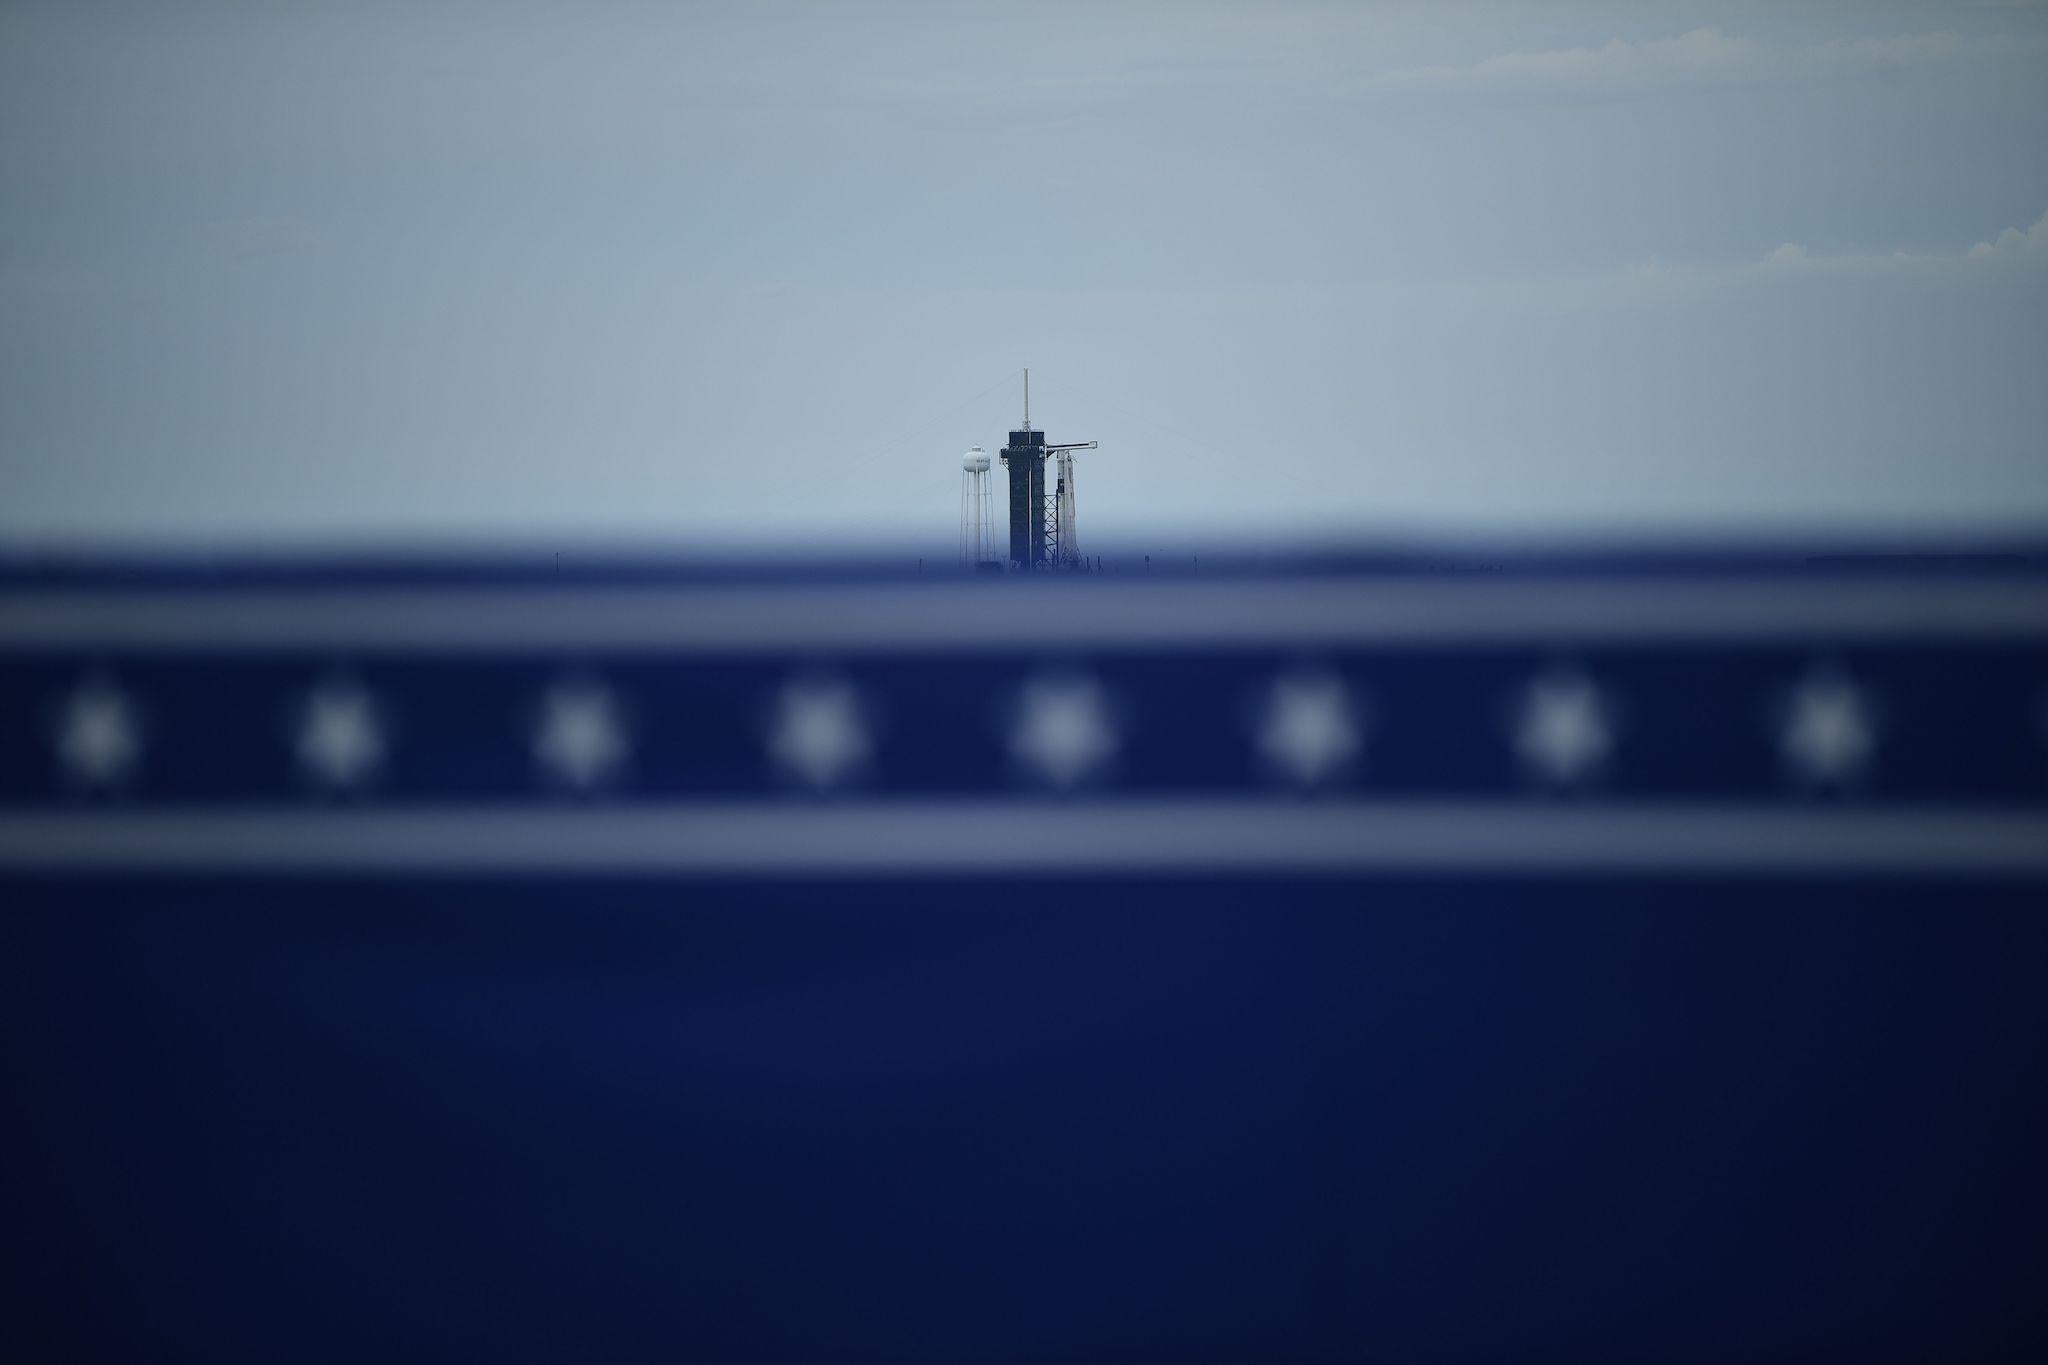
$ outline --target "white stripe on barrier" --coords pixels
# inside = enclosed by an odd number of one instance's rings
[[[1246,871],[1297,873],[1423,870],[1458,873],[1687,872],[2048,874],[2048,815],[2037,813],[1510,804],[1497,802],[1146,801],[1080,802],[679,803],[590,806],[37,813],[0,815],[0,870],[87,873],[207,871],[350,873],[671,873],[811,876],[858,874],[965,875]]]
[[[784,647],[812,651],[923,648],[1161,647],[1191,645],[1683,640],[1915,637],[1937,639],[2048,635],[2048,584],[2022,578],[1968,582],[1636,579],[1552,582],[1312,580],[1192,582],[1080,582],[691,587],[77,591],[0,594],[0,647],[92,648],[283,647],[338,649],[649,648],[695,650]]]

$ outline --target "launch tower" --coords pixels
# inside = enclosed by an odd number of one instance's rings
[[[1075,516],[1072,451],[1097,448],[1097,442],[1047,444],[1043,433],[1032,427],[1029,418],[1029,370],[1025,371],[1024,419],[1019,429],[1012,430],[1000,457],[1009,474],[1009,559],[1012,570],[1028,572],[1050,567],[1075,566],[1081,562],[1075,535]],[[1056,475],[1052,491],[1046,489],[1046,459],[1055,459]]]

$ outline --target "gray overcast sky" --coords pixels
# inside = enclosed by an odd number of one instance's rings
[[[1547,535],[1652,530],[2048,529],[2048,6],[2020,3],[1207,3],[855,4],[15,3],[0,8],[0,541],[605,534],[656,542],[891,538],[944,552],[955,532],[959,451],[997,443],[1018,412],[1016,367],[1033,367],[1034,413],[1055,439],[1101,439],[1083,469],[1082,528],[1141,537],[1288,530]]]

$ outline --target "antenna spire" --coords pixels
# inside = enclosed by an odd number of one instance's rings
[[[1024,414],[1023,429],[1030,430],[1029,415],[1029,369],[1025,366],[1024,371]]]

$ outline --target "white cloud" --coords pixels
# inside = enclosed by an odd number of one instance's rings
[[[1962,251],[1818,254],[1800,244],[1788,242],[1775,247],[1760,258],[1734,268],[1739,269],[1800,269],[1817,270],[1919,268],[1998,259],[2026,259],[2048,264],[2048,212],[2025,229],[2007,228],[1991,241],[1984,241]]]
[[[1704,26],[1674,37],[1638,42],[1615,39],[1602,46],[1497,54],[1471,64],[1423,66],[1382,72],[1367,78],[1367,89],[1449,93],[1478,91],[1617,93],[1690,86],[1739,84],[1781,74],[1809,74],[1818,69],[1875,70],[1948,61],[2009,50],[2005,40],[1965,38],[1952,32],[1862,38],[1797,49],[1772,48],[1751,39]]]
[[[1929,34],[1861,38],[1850,42],[1834,44],[1823,50],[1827,57],[1853,65],[1892,67],[1952,59],[1990,50],[1995,44],[1965,39],[1956,33],[1943,31]]]
[[[1656,287],[1714,286],[1739,276],[1791,273],[1810,275],[1910,271],[1928,272],[1968,268],[1982,262],[2001,261],[2048,266],[2048,212],[2027,228],[2005,228],[1997,237],[1962,250],[1820,253],[1794,242],[1783,243],[1755,258],[1715,263],[1676,264],[1653,260],[1633,263],[1606,277]]]
[[[1499,54],[1469,65],[1420,67],[1383,73],[1369,81],[1376,88],[1430,91],[1456,91],[1495,88],[1524,89],[1629,89],[1687,81],[1726,79],[1756,65],[1764,51],[1754,40],[1724,35],[1716,28],[1700,28],[1677,37],[1634,43],[1616,39],[1600,47]]]
[[[1862,266],[1887,265],[1904,266],[1961,261],[1976,261],[1994,258],[2015,258],[2026,255],[2048,262],[2048,212],[2044,214],[2026,229],[2007,228],[1991,241],[1980,242],[1962,252],[1920,252],[1895,251],[1888,254],[1865,254],[1815,255],[1799,244],[1789,243],[1778,246],[1763,257],[1765,266]]]
[[[1982,259],[2001,256],[2014,256],[2024,253],[2039,253],[2048,258],[2048,212],[2044,214],[2026,229],[2006,228],[1995,240],[1976,244],[1965,254],[1972,259]]]

